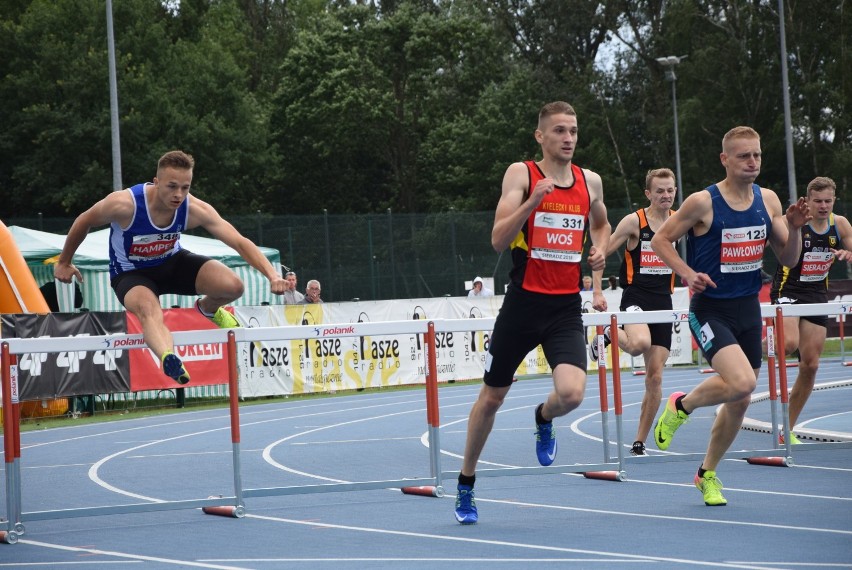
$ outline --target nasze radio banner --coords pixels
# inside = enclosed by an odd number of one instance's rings
[[[20,401],[107,393],[126,392],[130,390],[130,366],[127,350],[104,350],[90,352],[78,351],[24,354],[19,357],[18,366]],[[42,315],[32,314],[2,315],[2,336],[24,338],[49,337],[94,336],[125,333],[125,313],[113,312],[88,312],[76,314],[61,313]]]
[[[495,317],[499,311],[503,296],[484,298],[448,298],[393,300],[367,302],[249,307],[234,307],[234,314],[245,327],[262,327],[310,325],[309,339],[244,343],[238,345],[241,397],[307,393],[424,383],[426,375],[426,355],[421,335],[361,336],[338,336],[347,326],[367,322]],[[459,333],[436,333],[438,381],[450,381],[482,378],[491,330],[479,330],[473,322],[470,331]],[[686,323],[674,323],[672,354],[668,363],[688,363],[692,362],[691,339]],[[538,347],[527,355],[517,371],[518,375],[550,373],[542,348]],[[674,307],[688,307],[688,295],[685,289],[677,289],[673,301]],[[604,291],[609,307],[619,307],[621,290]],[[621,367],[642,366],[641,359],[631,360],[630,355],[621,354]],[[583,292],[584,309],[591,310],[591,293]],[[589,338],[595,333],[590,327]],[[597,365],[589,362],[590,370]]]

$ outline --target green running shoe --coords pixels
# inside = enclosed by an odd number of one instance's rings
[[[798,439],[793,432],[790,432],[790,441],[791,445],[798,445],[801,443]],[[779,436],[779,444],[783,445],[785,444],[785,440],[784,435],[782,432]]]
[[[211,317],[201,309],[198,299],[195,304],[197,310],[203,315],[215,324],[218,328],[238,328],[242,326],[233,315],[222,307],[219,307]]]
[[[715,471],[706,471],[703,478],[696,474],[694,481],[695,485],[703,494],[705,505],[710,506],[724,506],[728,503],[721,493],[723,486],[721,481],[716,476]]]
[[[657,447],[661,450],[665,450],[669,447],[672,437],[679,427],[688,421],[689,417],[686,413],[678,410],[676,406],[676,401],[681,397],[687,395],[683,392],[675,392],[669,397],[663,412],[658,421],[654,431],[654,437]]]

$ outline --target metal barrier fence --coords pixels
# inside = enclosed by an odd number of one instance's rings
[[[227,343],[234,496],[227,497],[142,503],[32,512],[24,512],[22,503],[21,452],[16,380],[12,364],[13,356],[29,353],[96,350],[119,338],[141,339],[141,335],[125,335],[32,339],[8,339],[0,345],[2,363],[3,412],[6,485],[6,522],[0,522],[0,541],[12,544],[25,532],[24,522],[28,521],[138,512],[201,508],[205,513],[239,518],[245,514],[244,498],[387,488],[414,489],[415,494],[443,495],[443,478],[453,478],[457,473],[441,471],[440,426],[438,405],[435,332],[466,332],[474,328],[490,331],[495,319],[455,319],[447,320],[346,324],[347,333],[333,336],[366,336],[422,333],[426,347],[426,398],[430,467],[430,475],[405,479],[246,489],[242,486],[240,455],[240,428],[237,380],[236,346],[238,342],[302,339],[316,334],[315,327],[274,327],[176,332],[173,337],[177,345]],[[657,461],[691,461],[704,455],[691,453],[629,458],[624,456],[620,370],[617,366],[612,369],[612,385],[616,423],[616,441],[610,441],[608,424],[607,373],[604,353],[601,349],[598,366],[603,434],[603,462],[599,464],[552,465],[547,467],[515,467],[477,470],[477,476],[497,476],[566,473],[582,473],[588,477],[621,481],[625,479],[625,466],[635,460],[645,463]],[[611,346],[612,362],[619,362],[618,326],[622,324],[669,323],[687,320],[688,310],[583,314],[584,325],[597,327],[599,334],[610,324],[613,336]],[[788,396],[784,351],[778,355],[782,412],[782,427],[786,443],[782,449],[778,444],[777,431],[773,431],[774,449],[730,451],[723,457],[753,459],[759,464],[788,466],[794,463],[787,409]],[[762,316],[767,320],[769,334],[779,347],[784,345],[783,327],[775,324],[785,316],[846,314],[852,312],[852,304],[831,303],[814,305],[762,306]],[[794,452],[852,447],[852,442],[799,445]],[[770,342],[770,395],[774,402],[776,394],[774,384],[775,354]],[[616,455],[611,457],[609,448],[615,443]],[[773,410],[773,430],[777,430],[776,414]]]

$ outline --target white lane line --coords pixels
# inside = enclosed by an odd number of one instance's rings
[[[493,503],[505,505],[540,508],[544,509],[630,517],[656,519],[681,522],[694,522],[702,524],[713,524],[751,527],[813,532],[852,536],[852,530],[834,529],[753,522],[724,520],[681,516],[661,515],[579,507],[573,507],[561,505],[544,504],[524,502],[515,500],[486,499],[476,496],[477,503]],[[443,497],[453,499],[448,494]]]
[[[767,570],[767,566],[758,566],[720,563],[716,561],[707,562],[690,559],[684,559],[668,557],[638,555],[626,553],[562,547],[545,545],[473,538],[466,536],[444,535],[374,528],[316,522],[261,515],[247,514],[247,518],[307,526],[315,528],[322,528],[378,534],[454,542],[483,544],[488,545],[510,547],[526,550],[536,550],[550,552],[581,554],[651,562],[668,562],[673,564],[730,568],[737,568],[755,570]]]
[[[141,555],[134,554],[115,551],[111,551],[82,547],[74,547],[49,543],[27,539],[19,539],[18,543],[66,551],[123,558],[135,561],[157,562],[179,566],[187,566],[219,570],[250,570],[246,568],[235,566],[227,566],[202,562]]]

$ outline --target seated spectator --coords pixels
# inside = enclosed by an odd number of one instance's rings
[[[478,276],[473,279],[473,287],[469,292],[468,297],[489,297],[494,295],[493,291],[489,289],[484,287],[483,279]]]

